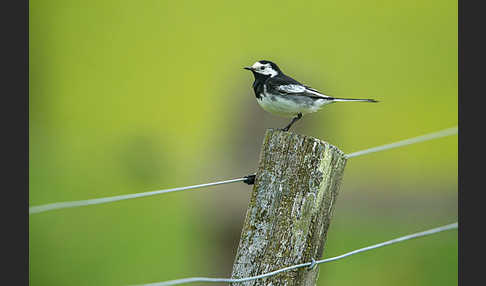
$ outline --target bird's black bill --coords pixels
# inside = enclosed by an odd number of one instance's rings
[[[253,69],[250,67],[243,67],[244,69],[252,71]]]

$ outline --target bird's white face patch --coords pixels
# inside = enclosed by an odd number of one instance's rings
[[[278,73],[277,71],[273,69],[269,63],[263,64],[261,62],[257,61],[252,65],[252,69],[256,72],[265,75],[269,75],[272,77],[276,76]]]

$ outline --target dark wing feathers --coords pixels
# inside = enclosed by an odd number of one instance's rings
[[[270,90],[271,91],[277,92],[288,95],[303,96],[314,98],[326,98],[331,99],[331,98],[308,86],[304,85],[290,77],[283,74],[268,79],[266,83]]]

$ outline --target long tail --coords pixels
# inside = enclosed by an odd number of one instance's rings
[[[373,103],[379,102],[379,101],[372,99],[358,99],[342,98],[333,98],[333,101],[337,101],[335,102],[342,101],[348,101],[365,102],[375,102]]]

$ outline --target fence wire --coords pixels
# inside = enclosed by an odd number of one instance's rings
[[[458,222],[451,224],[404,236],[380,243],[355,250],[338,256],[316,261],[314,259],[310,262],[293,265],[267,273],[255,276],[242,278],[221,278],[199,277],[193,277],[154,283],[132,285],[135,286],[167,286],[198,282],[225,283],[231,283],[244,282],[273,276],[283,272],[306,267],[310,270],[317,265],[341,259],[353,255],[411,239],[422,237],[449,230],[458,229]],[[116,196],[76,201],[61,202],[29,207],[29,215],[48,211],[52,210],[107,203],[112,202],[174,192],[238,182],[243,182],[248,183],[255,178],[253,174],[240,178],[183,187]],[[440,138],[453,135],[458,133],[458,127],[454,127],[416,137],[351,153],[344,155],[348,158],[351,158],[395,148]]]
[[[382,151],[399,147],[408,145],[440,138],[457,134],[458,132],[458,126],[446,129],[437,132],[431,133],[424,135],[415,137],[400,141],[384,145],[379,146],[348,154],[344,155],[348,158],[350,158],[365,155],[371,153]]]
[[[85,200],[77,201],[73,201],[54,203],[43,205],[31,207],[29,209],[29,214],[39,213],[51,210],[69,208],[83,206],[113,202],[117,201],[137,198],[144,197],[173,192],[206,187],[212,186],[232,183],[239,182],[246,180],[248,178],[244,177],[240,178],[228,180],[209,183],[191,186],[183,187],[161,190],[139,193],[123,195],[101,198]]]
[[[29,207],[29,215],[53,210],[85,206],[97,204],[101,204],[124,200],[156,195],[168,193],[212,186],[247,181],[252,175],[251,175],[240,178],[197,185],[176,188],[139,193],[100,198],[84,200],[61,202]],[[458,133],[458,126],[416,137],[392,143],[347,154],[346,153],[346,158],[351,158],[395,148],[431,140],[453,135]]]
[[[420,232],[407,235],[383,242],[362,248],[337,256],[321,260],[298,264],[290,266],[260,275],[250,277],[233,279],[227,278],[193,277],[154,283],[131,285],[134,286],[167,286],[176,285],[199,282],[226,283],[232,283],[243,282],[265,278],[276,275],[283,272],[305,267],[312,268],[317,265],[342,259],[356,254],[375,249],[400,242],[401,242],[416,238],[423,237],[441,232],[458,228],[458,223],[457,222],[446,225]]]

